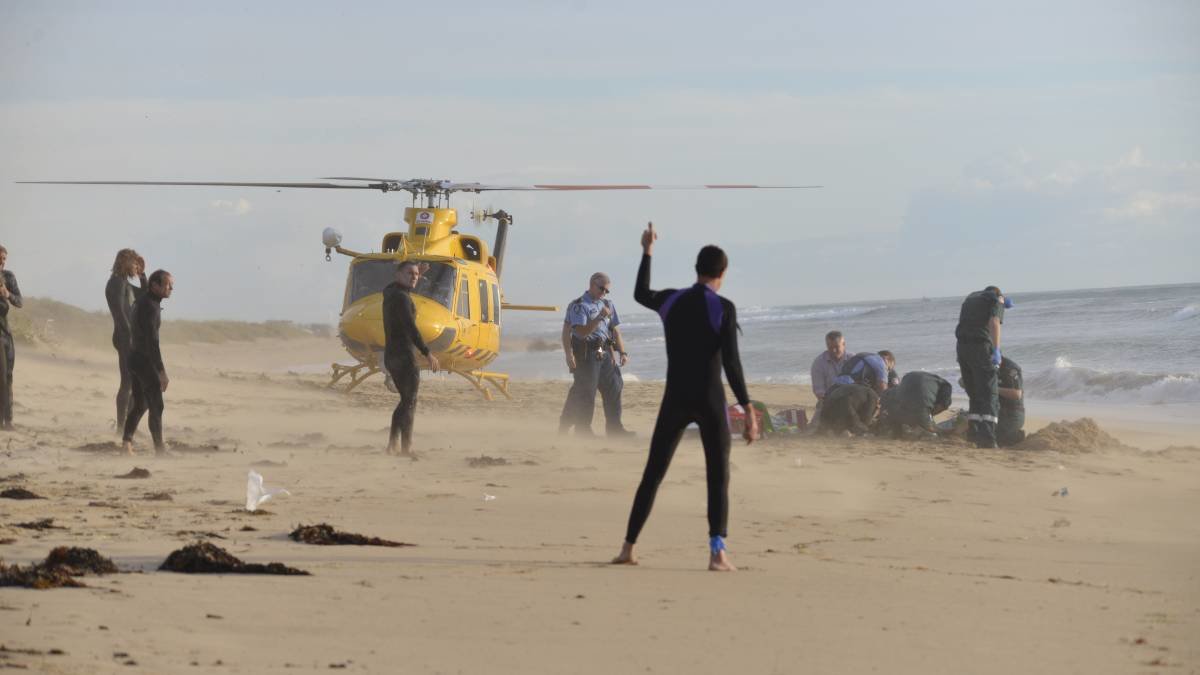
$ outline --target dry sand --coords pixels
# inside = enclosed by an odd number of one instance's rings
[[[561,438],[554,434],[565,383],[514,382],[515,401],[484,402],[457,378],[424,378],[415,439],[423,458],[415,463],[381,454],[394,397],[375,379],[350,396],[323,389],[323,375],[286,373],[288,366],[341,358],[335,341],[313,339],[164,348],[172,377],[165,423],[169,440],[220,450],[165,459],[74,450],[81,445],[112,441],[114,354],[21,349],[17,369],[17,431],[0,437],[6,487],[24,487],[49,499],[0,502],[0,555],[8,564],[38,561],[57,545],[93,547],[131,573],[83,579],[88,589],[0,589],[0,663],[45,672],[293,672],[298,669],[450,673],[796,673],[800,672],[995,673],[1197,672],[1200,663],[1200,426],[1158,427],[1149,443],[1136,428],[1112,428],[1101,411],[1090,416],[1129,447],[1077,452],[978,451],[955,443],[776,438],[751,446],[735,445],[729,546],[738,574],[707,573],[703,459],[696,438],[682,442],[639,547],[643,565],[633,568],[605,565],[618,550],[662,387],[631,382],[626,389],[627,422],[640,436],[631,442]],[[312,576],[187,575],[155,571],[170,552],[200,538],[251,563],[280,562],[310,571]],[[403,548],[304,545],[286,538],[295,525],[320,523],[418,546]],[[242,511],[249,468],[291,491],[255,516]],[[751,394],[773,406],[807,402],[797,388],[754,386]],[[25,530],[10,525],[43,518],[67,529]],[[149,479],[115,478],[136,467],[149,469]],[[507,460],[498,465],[470,466],[480,455]]]

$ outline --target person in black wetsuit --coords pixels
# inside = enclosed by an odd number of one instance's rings
[[[149,276],[147,290],[134,304],[131,328],[132,338],[129,359],[129,367],[132,378],[132,403],[129,407],[124,424],[123,444],[127,454],[134,454],[132,438],[144,414],[149,410],[149,425],[156,454],[163,455],[166,451],[162,436],[163,393],[167,390],[169,380],[163,364],[159,341],[159,330],[161,322],[161,301],[170,297],[173,290],[173,276],[160,268]]]
[[[132,388],[132,378],[129,365],[129,358],[132,347],[132,322],[134,302],[146,292],[145,261],[132,248],[118,251],[112,269],[112,273],[105,287],[106,300],[113,322],[113,345],[117,352],[120,375],[120,382],[116,398],[116,426],[121,432],[127,416]],[[135,286],[129,282],[129,277],[138,276],[141,285]]]
[[[704,246],[696,262],[697,282],[691,288],[653,291],[649,288],[652,246],[658,236],[650,223],[640,239],[643,251],[634,294],[635,301],[657,312],[663,321],[668,361],[665,391],[652,436],[647,463],[634,500],[621,553],[611,562],[618,564],[637,564],[633,548],[650,512],[656,494],[685,428],[694,421],[699,427],[706,463],[710,549],[709,570],[734,571],[723,546],[727,531],[730,436],[721,371],[723,367],[736,399],[746,412],[747,424],[743,434],[748,444],[758,437],[758,424],[750,406],[738,353],[735,304],[717,294],[727,266],[727,256],[716,246]]]
[[[11,307],[21,308],[24,302],[15,275],[5,268],[8,255],[7,249],[0,244],[0,429],[10,431],[14,429],[13,422],[13,369],[15,365],[15,355],[13,338],[8,323],[8,315]]]
[[[385,338],[384,365],[391,377],[400,395],[400,401],[393,412],[388,445],[386,450],[388,454],[399,454],[412,457],[411,446],[420,368],[416,361],[414,350],[418,351],[426,358],[429,368],[436,373],[439,367],[437,358],[431,353],[420,334],[415,321],[415,306],[410,294],[420,280],[421,268],[415,261],[403,261],[397,265],[394,282],[383,289],[382,315]],[[400,444],[399,451],[396,444],[399,438]]]

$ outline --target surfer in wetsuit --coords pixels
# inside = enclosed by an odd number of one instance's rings
[[[129,407],[124,423],[123,444],[127,454],[134,454],[132,438],[144,414],[149,410],[149,427],[152,436],[156,454],[163,455],[166,451],[162,436],[162,417],[164,406],[163,394],[170,383],[163,364],[159,341],[159,332],[161,320],[161,301],[170,297],[173,290],[173,276],[161,268],[151,274],[148,280],[148,289],[134,304],[131,328],[132,337],[129,358],[129,367],[132,378],[132,403]]]
[[[438,360],[430,351],[420,334],[415,321],[415,306],[410,294],[420,280],[421,268],[415,261],[402,261],[396,266],[395,281],[383,289],[382,317],[385,336],[384,364],[401,398],[392,416],[387,453],[412,457],[411,446],[420,368],[417,364],[414,349],[424,355],[430,369],[435,372],[439,369]],[[397,439],[401,444],[397,450]]]
[[[118,251],[112,269],[112,273],[105,287],[105,296],[113,322],[113,346],[117,350],[120,382],[116,398],[116,423],[118,431],[122,431],[129,407],[133,381],[130,371],[129,359],[132,346],[132,320],[135,301],[145,293],[147,286],[144,260],[132,248]],[[136,275],[140,281],[139,287],[132,285],[128,279]]]
[[[727,557],[724,542],[727,532],[730,437],[721,373],[722,365],[737,401],[746,412],[747,423],[743,435],[748,444],[758,437],[758,421],[751,410],[738,353],[735,304],[718,294],[728,262],[725,253],[716,246],[704,246],[696,259],[697,283],[688,289],[650,290],[651,249],[657,237],[651,222],[641,236],[642,254],[634,295],[636,302],[657,312],[663,321],[668,361],[665,391],[651,440],[648,460],[632,506],[625,541],[614,564],[637,564],[633,548],[651,510],[654,498],[685,428],[694,421],[699,427],[706,463],[710,549],[709,570],[728,571],[736,570]]]
[[[4,246],[0,245],[0,430],[13,431],[13,370],[15,363],[15,354],[12,334],[8,322],[10,307],[22,308],[23,299],[14,274],[5,268],[8,252]]]

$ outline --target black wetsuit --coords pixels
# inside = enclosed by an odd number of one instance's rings
[[[867,433],[878,407],[879,397],[871,387],[859,384],[839,384],[829,391],[823,402],[821,421],[819,431],[823,433],[839,433],[847,431],[859,435]]]
[[[8,299],[0,298],[0,349],[3,362],[0,366],[0,424],[11,428],[13,417],[13,371],[15,364],[15,355],[13,338],[8,323],[9,307],[22,307],[23,301],[15,276],[11,271],[2,270],[3,281],[9,293]]]
[[[652,436],[648,460],[635,497],[627,528],[626,541],[634,544],[650,513],[656,494],[685,428],[692,422],[698,424],[705,454],[707,482],[709,535],[725,537],[727,527],[730,438],[724,389],[721,379],[722,365],[738,404],[748,408],[749,400],[738,353],[736,311],[734,304],[700,283],[686,289],[649,290],[651,257],[644,254],[639,268],[634,296],[637,302],[658,312],[663,321],[668,361],[666,387]]]
[[[951,402],[952,390],[951,384],[943,378],[932,373],[914,371],[906,374],[896,387],[889,387],[881,397],[880,433],[887,433],[897,437],[903,433],[903,426],[934,433],[938,432],[931,415],[948,408]]]
[[[144,294],[134,303],[131,330],[132,339],[129,360],[129,368],[132,379],[132,403],[129,407],[124,425],[123,439],[127,442],[131,440],[144,414],[149,410],[149,427],[157,453],[166,451],[162,436],[162,419],[164,404],[161,378],[166,375],[159,344],[159,331],[161,320],[161,298],[150,291]]]
[[[419,381],[419,368],[414,353],[414,348],[425,356],[429,356],[429,350],[420,334],[415,321],[415,306],[408,290],[397,283],[392,283],[383,289],[382,315],[385,337],[384,365],[391,377],[400,395],[400,401],[393,413],[388,446],[394,445],[396,438],[400,438],[402,451],[408,452],[411,446],[413,425]]]
[[[969,410],[967,418],[969,423],[968,440],[974,441],[979,447],[996,447],[995,428],[998,420],[999,404],[997,386],[997,369],[993,362],[994,348],[988,326],[992,317],[997,317],[1003,322],[1004,306],[997,291],[984,290],[972,293],[962,303],[959,321],[955,333],[957,340],[957,357],[964,387],[969,397]]]
[[[129,359],[132,346],[132,324],[134,303],[145,291],[147,284],[143,275],[140,288],[132,285],[125,276],[113,273],[107,283],[105,289],[106,300],[113,320],[113,334],[112,343],[118,354],[118,362],[120,374],[120,383],[116,398],[117,424],[122,425],[126,419],[129,407],[132,384],[132,377],[129,366]]]
[[[1023,374],[1019,365],[1007,357],[1003,357],[998,372],[998,387],[1003,388],[1021,390],[1022,398],[1014,399],[999,397],[999,412],[996,430],[996,439],[998,446],[1007,447],[1019,444],[1024,440],[1025,436],[1023,429],[1025,418],[1025,410],[1023,396]]]

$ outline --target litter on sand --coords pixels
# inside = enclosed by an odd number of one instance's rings
[[[250,470],[248,474],[246,503],[245,507],[247,511],[256,511],[258,507],[272,498],[278,495],[290,495],[289,491],[283,488],[278,488],[266,489],[264,486],[264,480],[262,476],[254,470]]]

